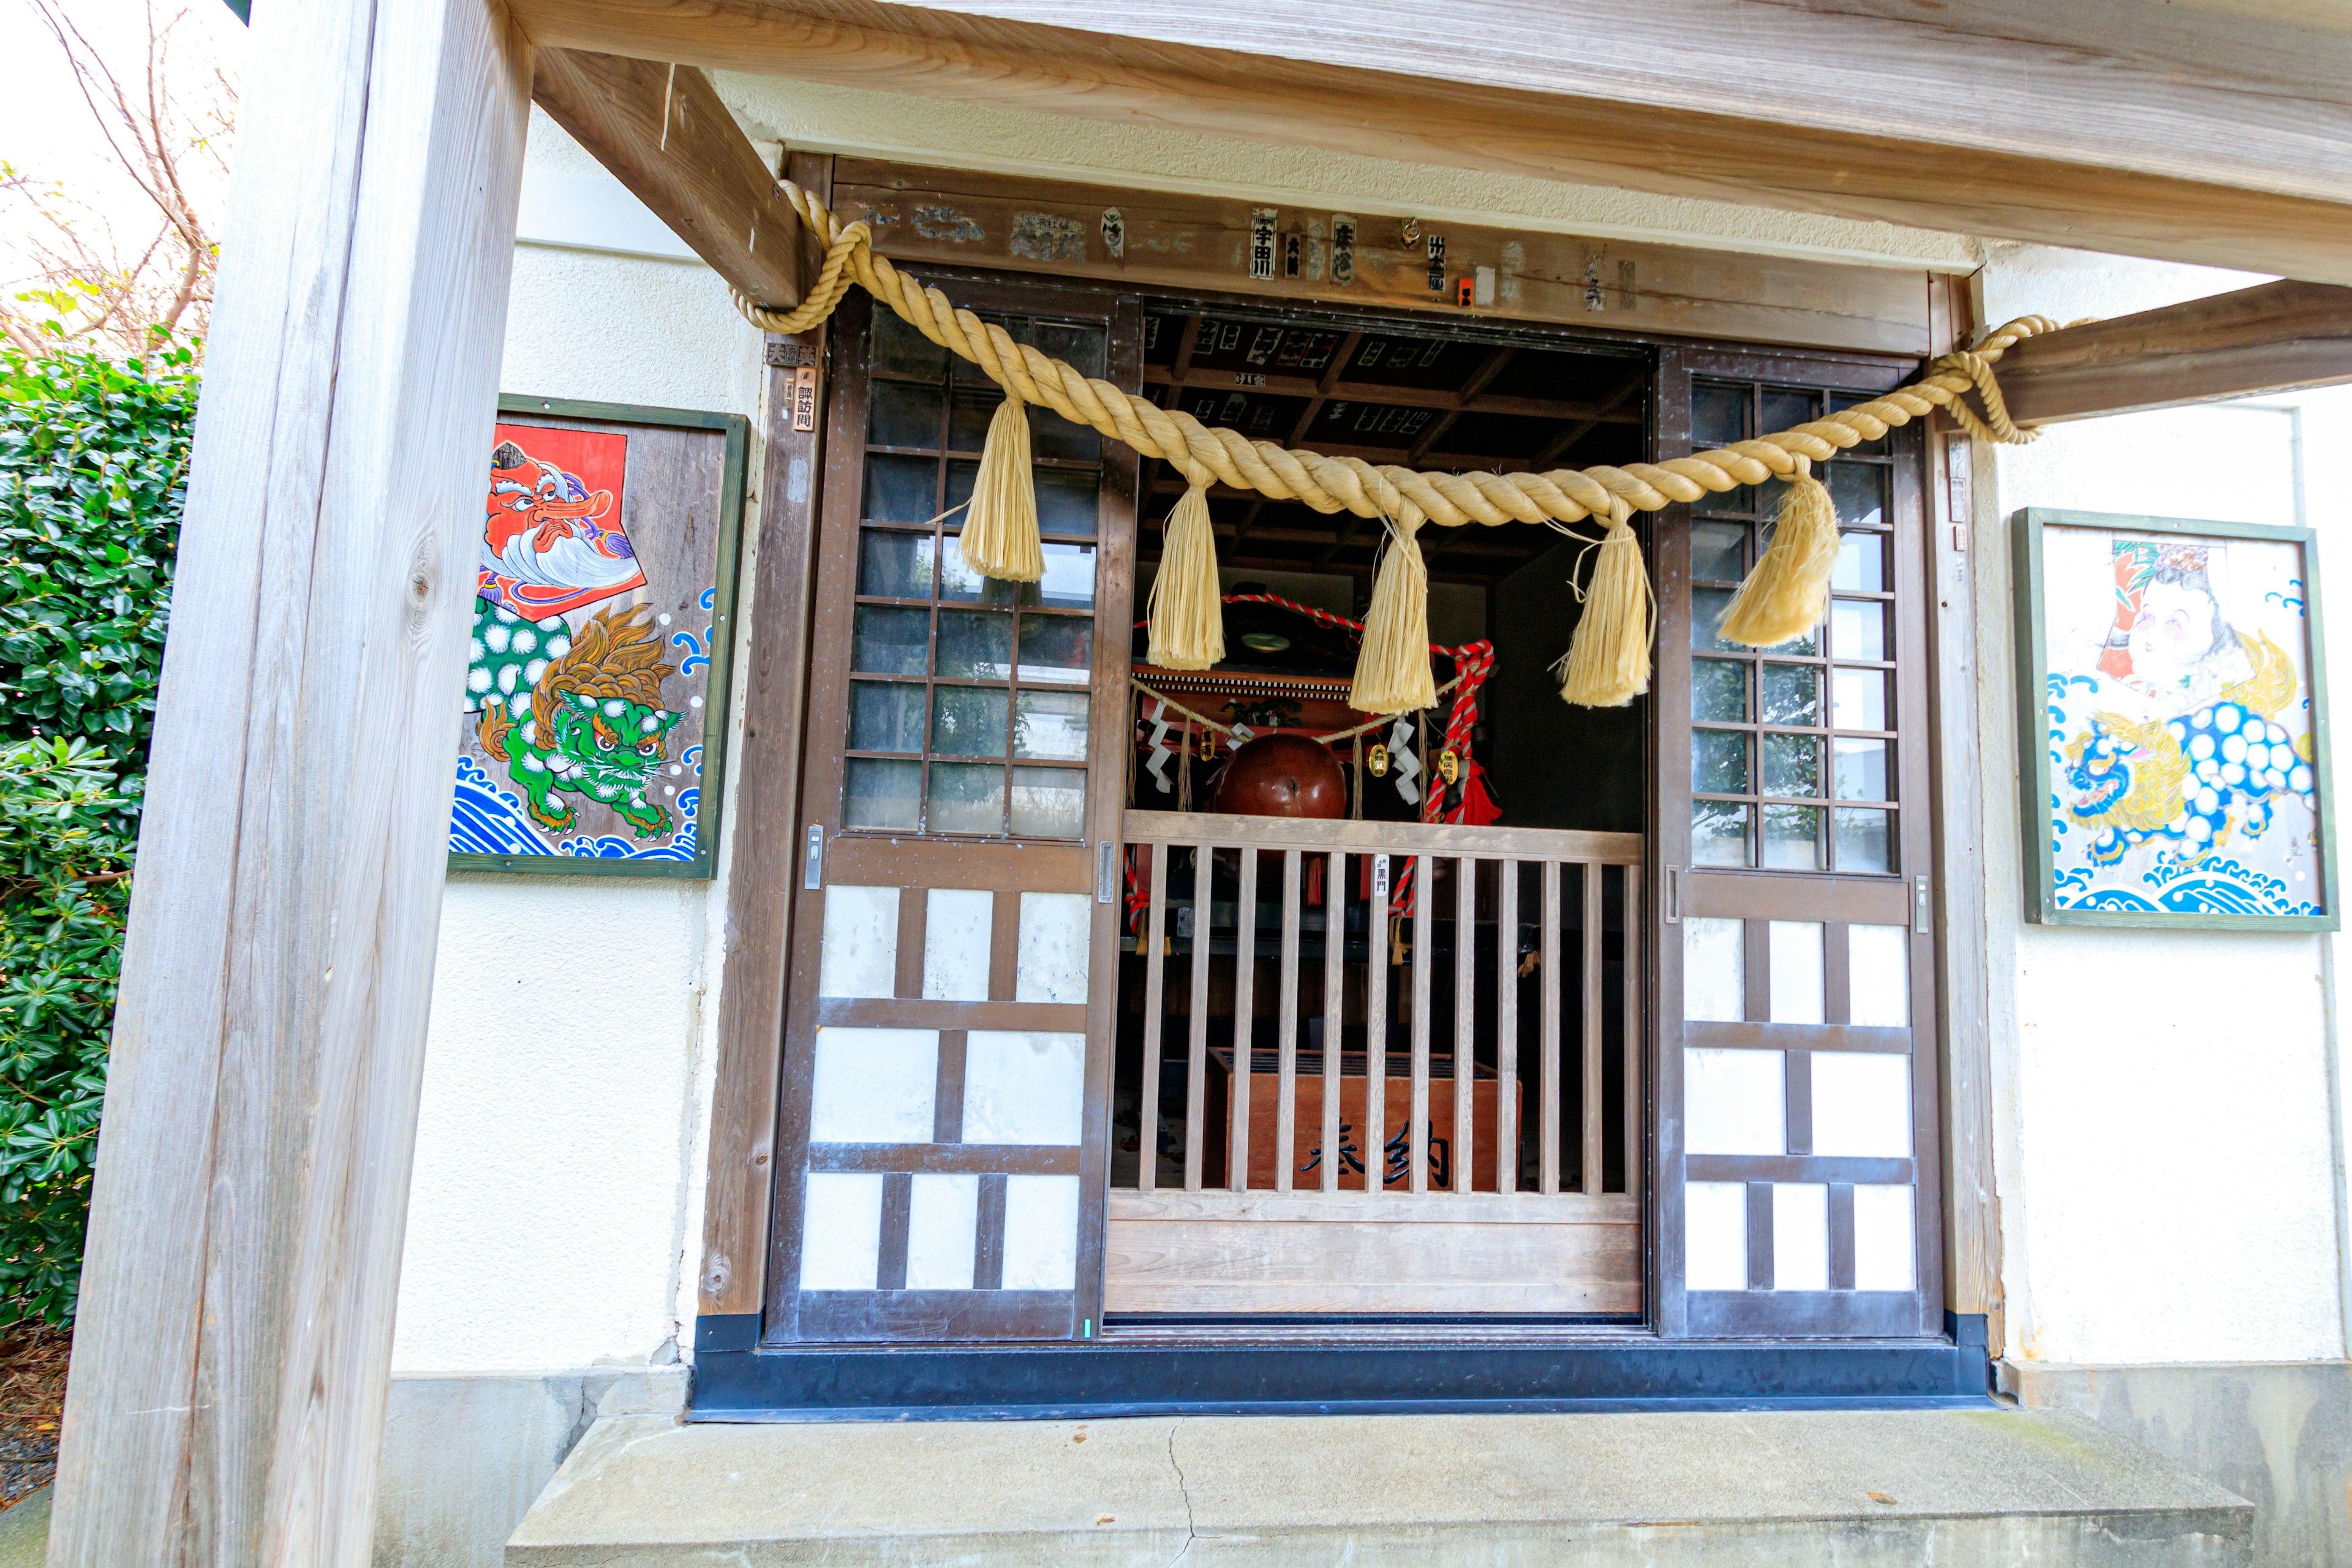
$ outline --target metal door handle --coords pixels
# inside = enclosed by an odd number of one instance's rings
[[[815,890],[823,888],[823,868],[824,828],[820,825],[811,825],[806,831],[803,885],[805,889]]]
[[[1681,900],[1681,881],[1682,867],[1669,864],[1663,868],[1664,894],[1662,904],[1662,922],[1669,925],[1679,924],[1682,917]]]
[[[1107,904],[1114,901],[1116,895],[1116,858],[1118,847],[1116,841],[1107,837],[1098,843],[1097,902]]]

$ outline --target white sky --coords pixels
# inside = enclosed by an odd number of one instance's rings
[[[0,0],[0,60],[6,61],[7,89],[0,92],[0,159],[38,180],[62,182],[68,195],[90,205],[126,244],[142,244],[159,221],[154,207],[117,168],[78,89],[61,49],[29,0]],[[168,78],[174,95],[192,111],[214,101],[215,68],[236,79],[241,73],[247,31],[222,0],[153,0],[158,25],[170,23]],[[147,16],[146,0],[56,0],[58,9],[80,29],[130,91],[138,92],[143,81]],[[0,269],[8,270],[19,246],[21,216],[11,211],[0,223]],[[197,195],[216,228],[223,208],[222,191]]]

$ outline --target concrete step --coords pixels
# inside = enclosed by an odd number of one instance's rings
[[[1990,1568],[2238,1568],[2249,1561],[2253,1506],[2074,1415],[1987,1410],[1154,1418],[1085,1421],[679,1425],[656,1416],[602,1420],[584,1437],[509,1541],[508,1568],[773,1568],[777,1565],[1094,1565],[1460,1564],[1629,1567]]]

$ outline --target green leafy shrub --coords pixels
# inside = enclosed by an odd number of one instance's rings
[[[146,362],[116,363],[82,352],[0,356],[0,1321],[34,1317],[62,1325],[73,1311],[148,744],[168,613],[172,563],[184,498],[196,382],[192,353],[167,343]]]

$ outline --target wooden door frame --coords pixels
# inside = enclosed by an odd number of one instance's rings
[[[803,752],[799,705],[808,683],[818,488],[792,494],[789,463],[814,460],[823,434],[789,432],[788,369],[772,377],[763,502],[784,491],[783,505],[764,504],[746,682],[747,721],[730,852],[718,1089],[712,1117],[704,1262],[698,1279],[698,1347],[746,1351],[757,1343],[766,1280],[777,1128],[783,1114],[781,1056],[790,917],[769,907],[778,878],[799,879],[798,795]],[[1982,1031],[1961,1032],[1953,1022],[1969,1013],[1969,976],[1983,976],[1983,931],[1965,912],[1982,904],[1982,886],[1955,873],[1976,862],[1954,856],[1944,819],[1966,803],[1946,801],[1948,761],[1977,752],[1965,674],[1951,671],[1950,608],[1939,595],[1927,601],[1933,627],[1921,664],[1929,684],[1926,754],[1938,760],[1916,798],[1929,807],[1938,931],[1934,972],[1943,1011],[1938,1028],[1955,1106],[1981,1105]],[[1664,939],[1665,853],[1655,805],[1677,774],[1687,794],[1688,758],[1659,755],[1654,707],[1645,923],[1656,959],[1643,978],[1647,1018],[1643,1169],[1647,1332],[1667,1332],[1680,1312],[1680,1234],[1664,1224],[1658,1175],[1671,1135],[1659,1112],[1669,1075],[1679,1092],[1679,1065],[1667,1063],[1659,1018],[1674,949]],[[1774,350],[1647,332],[1567,328],[1568,334],[1654,352],[1652,443],[1663,454],[1688,442],[1688,408],[1665,394],[1671,366],[1722,355],[1854,368],[1856,382],[1903,373],[1916,361],[1790,344]],[[1976,1238],[1969,1282],[1945,1276],[1949,1306],[1982,1312],[1999,1266],[1990,1181],[1965,1180],[1924,1149],[1919,1170],[1935,1173],[1944,1230]],[[1953,513],[1941,433],[1929,433],[1926,460],[1895,466],[1912,486],[1930,479],[1924,496],[1930,546],[1917,571],[1949,573]],[[1664,525],[1687,514],[1681,508],[1639,520],[1661,586],[1687,567],[1687,531]],[[1108,972],[1090,978],[1089,1035],[1108,1034],[1115,1005]],[[1931,1109],[1943,1101],[1933,1072],[1915,1075],[1915,1091],[1930,1108],[1918,1123],[1941,1149],[1948,1131]],[[1297,302],[1232,290],[1199,292],[1202,301],[1292,313]],[[1088,852],[1117,833],[1117,815],[1099,792],[1089,815]],[[1965,289],[1934,280],[1941,331],[1964,338],[1953,304]],[[1100,1269],[1081,1270],[1082,1312],[1099,1320]],[[1084,1190],[1098,1233],[1104,1172],[1082,1169]],[[832,159],[795,155],[794,176],[804,184],[830,174]],[[1983,1164],[1984,1140],[1954,1133],[1954,1158]],[[1089,1054],[1088,1106],[1107,1100],[1108,1058],[1097,1070]],[[793,788],[756,789],[751,779],[763,766],[789,771]],[[1127,651],[1122,645],[1097,689],[1124,683]],[[1658,679],[1669,679],[1675,633],[1662,626]],[[1118,290],[1120,307],[1134,310],[1162,288]],[[994,271],[956,279],[963,291],[1004,280]],[[1132,548],[1127,550],[1117,591],[1133,594]],[[1453,312],[1434,307],[1396,314],[1445,323]],[[1116,925],[1117,906],[1097,902],[1096,922]],[[787,647],[772,658],[768,646],[780,632]],[[1459,326],[1491,329],[1496,324],[1465,317]]]
[[[1939,1304],[1945,1301],[1946,1131],[1941,1122],[1943,950],[1914,918],[1910,891],[1924,875],[1932,899],[1945,868],[1937,847],[1943,818],[1932,765],[1943,721],[1927,628],[1935,601],[1923,597],[1916,616],[1895,616],[1898,686],[1900,877],[1887,880],[1889,908],[1911,931],[1913,1170],[1921,1194],[1915,1214],[1916,1314],[1853,1302],[1831,1327],[1787,1325],[1786,1332],[1924,1337],[1941,1331]],[[1668,1110],[1680,1104],[1683,1087],[1682,945],[1676,930],[1686,900],[1678,885],[1669,898],[1666,872],[1690,877],[1689,747],[1662,744],[1659,705],[1651,705],[1649,729],[1656,783],[1649,800],[1652,888],[1647,935],[1657,956],[1650,976],[1653,1165],[1644,1206],[1653,1245],[1652,1324],[1670,1341],[1721,1329],[1694,1330],[1684,1284],[1683,1178],[1665,1180],[1685,1157],[1680,1122]],[[1681,343],[1662,348],[1654,389],[1659,454],[1687,454],[1692,381],[1703,376],[1831,388],[1841,368],[1853,372],[1844,386],[1875,392],[1906,380],[1914,363],[1888,356]],[[1680,505],[1657,513],[1652,537],[1659,609],[1654,689],[1690,686],[1691,651],[1687,606],[1689,510]],[[1935,523],[1925,492],[1928,433],[1916,426],[1892,433],[1891,509],[1920,518],[1915,532],[1895,526],[1892,580],[1916,595],[1931,592],[1927,536]],[[1768,1303],[1754,1312],[1756,1332],[1781,1333]]]

